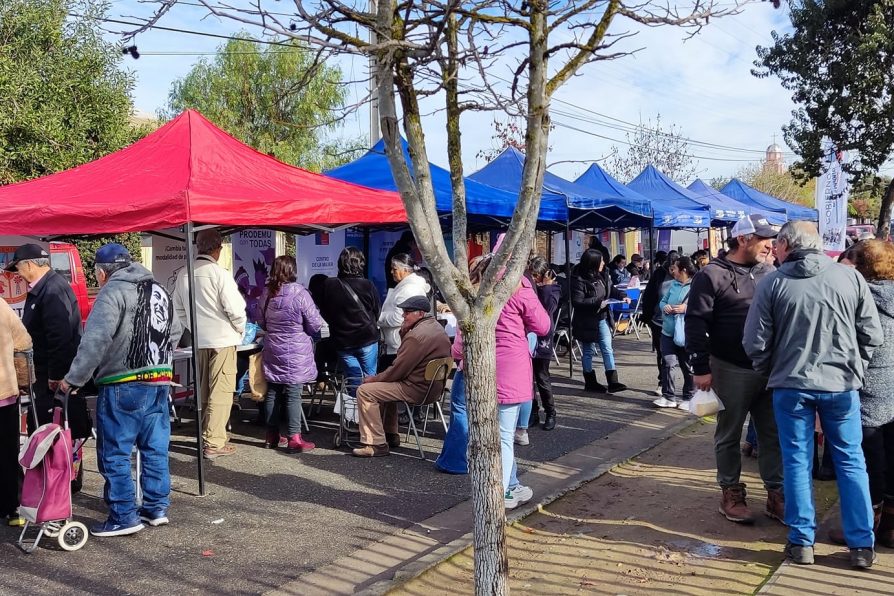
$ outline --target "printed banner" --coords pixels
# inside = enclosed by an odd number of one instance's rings
[[[387,293],[387,286],[385,278],[385,273],[386,265],[385,261],[388,253],[404,233],[399,231],[397,232],[372,232],[369,236],[369,249],[368,260],[369,278],[376,287],[380,295],[383,301]],[[410,256],[421,265],[420,258],[418,253]]]
[[[187,265],[187,252],[185,241],[158,236],[152,236],[152,259],[151,270],[156,280],[166,288],[169,292],[173,293],[177,277]]]
[[[836,254],[845,251],[845,243],[847,223],[847,204],[850,190],[848,176],[843,170],[842,164],[846,163],[847,156],[836,148],[829,139],[823,139],[823,172],[816,184],[816,207],[819,213],[819,231],[822,238],[824,251]]]
[[[337,275],[337,262],[339,255],[346,245],[346,232],[342,230],[331,232],[317,232],[313,234],[296,236],[296,257],[298,269],[298,282],[307,286],[311,277],[318,274],[333,277]]]
[[[574,264],[578,263],[587,246],[585,242],[585,234],[582,232],[572,231],[569,243],[570,249],[570,262]],[[552,239],[551,263],[566,264],[564,232],[554,233]]]
[[[233,257],[233,269],[236,282],[247,303],[247,312],[251,317],[258,312],[257,306],[267,282],[268,275],[276,255],[276,231],[266,229],[249,229],[237,232],[231,238]]]

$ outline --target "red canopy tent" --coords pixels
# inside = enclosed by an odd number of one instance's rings
[[[335,226],[406,223],[406,214],[398,193],[369,189],[296,168],[258,152],[225,133],[194,110],[189,110],[129,147],[79,167],[31,181],[0,187],[0,234],[39,235],[94,234],[157,230],[179,226],[187,223],[261,227]]]

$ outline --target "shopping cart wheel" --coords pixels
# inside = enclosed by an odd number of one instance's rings
[[[86,526],[79,522],[68,522],[62,527],[58,536],[58,544],[63,550],[70,551],[74,551],[78,550],[84,546],[88,539],[88,532]]]
[[[337,431],[334,436],[333,439],[333,446],[336,448],[340,448],[341,444],[341,441],[340,432]]]
[[[44,524],[44,535],[51,538],[56,538],[60,535],[60,531],[64,524],[64,522],[48,522]]]

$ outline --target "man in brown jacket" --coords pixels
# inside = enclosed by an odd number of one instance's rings
[[[425,368],[431,360],[450,357],[450,342],[443,328],[434,317],[430,315],[431,303],[425,296],[412,296],[397,306],[403,310],[403,323],[400,331],[401,341],[394,363],[383,372],[366,378],[356,393],[360,415],[359,427],[363,446],[353,450],[353,455],[359,457],[376,457],[388,455],[390,446],[397,447],[400,443],[397,415],[397,402],[402,401],[417,404],[425,399],[429,384],[425,379]]]

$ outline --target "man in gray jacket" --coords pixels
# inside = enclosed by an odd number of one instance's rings
[[[864,458],[861,448],[862,432],[858,391],[873,350],[882,344],[883,336],[876,307],[865,280],[855,269],[836,263],[822,253],[820,237],[813,223],[791,221],[781,229],[777,241],[777,256],[782,265],[760,284],[746,320],[743,345],[756,371],[769,376],[784,466],[785,520],[790,529],[785,554],[795,563],[812,565],[816,518],[811,488],[811,470],[815,418],[818,413],[827,442],[833,451],[844,531],[853,567],[870,568],[874,560],[873,513]]]
[[[63,390],[81,387],[94,375],[99,392],[96,411],[98,468],[105,481],[104,497],[110,511],[107,521],[91,527],[94,536],[117,536],[131,534],[143,529],[143,521],[154,527],[168,523],[170,480],[168,455],[170,432],[168,397],[172,375],[173,348],[181,333],[168,293],[141,264],[133,263],[127,249],[118,243],[103,245],[96,253],[96,275],[101,287],[90,315],[77,353],[61,384]],[[137,511],[134,486],[131,476],[131,453],[135,444],[142,457],[142,474],[143,506]]]

